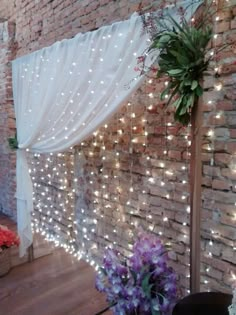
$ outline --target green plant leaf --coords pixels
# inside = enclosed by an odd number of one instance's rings
[[[148,298],[152,297],[151,296],[151,290],[153,286],[153,284],[149,284],[150,276],[151,278],[151,273],[147,273],[149,274],[146,274],[141,283],[141,284],[143,291]]]
[[[165,34],[161,36],[159,40],[159,43],[165,43],[170,42],[168,41],[172,38],[167,34]]]
[[[191,86],[191,90],[195,90],[197,87],[198,86],[198,82],[195,80],[193,80]]]
[[[172,69],[168,71],[168,74],[171,75],[177,75],[183,73],[183,70],[181,69]]]
[[[172,90],[172,92],[168,100],[166,105],[168,106],[172,100],[173,97],[178,93],[179,85],[177,82],[176,85],[171,84],[170,87],[170,88],[174,88],[174,90]]]
[[[184,81],[184,85],[187,86],[191,86],[192,85],[192,81],[189,79],[188,79]]]
[[[8,137],[8,141],[9,147],[13,150],[14,150],[18,149],[18,145],[17,136],[15,133],[15,137],[9,138]]]
[[[157,33],[154,37],[155,45],[159,47],[159,54],[158,58],[159,70],[157,76],[159,78],[166,74],[170,79],[170,84],[165,88],[161,94],[161,99],[164,99],[166,95],[170,94],[166,106],[172,104],[175,108],[175,120],[185,125],[189,122],[191,109],[195,104],[198,97],[202,95],[203,90],[199,82],[203,76],[203,72],[207,70],[211,58],[206,59],[207,46],[209,41],[212,37],[212,27],[208,26],[209,20],[206,19],[199,22],[195,25],[191,25],[184,19],[179,24],[169,13],[158,21],[161,31],[159,31],[157,27]],[[172,98],[177,95],[178,95],[176,100],[172,103]]]
[[[163,100],[164,99],[166,95],[168,95],[170,91],[170,87],[168,87],[164,90],[163,91],[160,96],[160,99]]]
[[[158,309],[158,311],[153,309],[152,307],[151,309],[151,315],[161,315],[161,313]]]
[[[174,107],[176,107],[177,110],[180,105],[182,101],[183,97],[183,96],[179,97],[173,104]]]
[[[137,275],[131,268],[130,270],[131,274],[134,280],[134,284],[136,284],[137,280]]]
[[[182,106],[179,113],[180,116],[184,115],[187,111],[188,107],[187,109],[187,106]]]
[[[195,91],[196,95],[199,97],[203,94],[203,90],[201,86],[199,84]]]
[[[155,304],[155,299],[152,299],[151,304],[151,315],[161,315],[160,308],[159,310],[159,306],[156,302]]]
[[[188,96],[187,97],[187,107],[189,108],[193,106],[194,105],[195,97],[194,93],[192,93]]]

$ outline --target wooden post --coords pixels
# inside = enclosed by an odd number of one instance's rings
[[[30,262],[34,261],[34,250],[33,243],[28,249],[28,262]]]
[[[202,144],[202,98],[200,98],[197,105],[193,109],[191,119],[191,125],[192,123],[191,131],[192,139],[191,150],[190,173],[190,205],[191,209],[190,228],[190,289],[191,293],[200,292],[200,243],[201,237],[200,233],[201,213],[201,195],[202,173],[202,162],[201,158]]]

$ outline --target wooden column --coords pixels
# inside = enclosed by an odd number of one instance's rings
[[[34,248],[33,243],[28,249],[28,262],[30,262],[34,261]]]
[[[202,161],[201,157],[202,145],[202,119],[203,121],[202,112],[202,98],[200,98],[198,102],[197,106],[195,106],[192,112],[191,122],[192,124],[191,131],[192,139],[191,150],[190,173],[190,205],[191,209],[190,230],[190,289],[191,293],[199,292],[200,290],[200,240],[201,206],[201,195],[202,173]]]

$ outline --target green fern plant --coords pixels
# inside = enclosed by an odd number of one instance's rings
[[[169,84],[161,94],[161,99],[168,98],[167,104],[168,106],[175,97],[175,99],[172,105],[175,107],[175,120],[185,125],[189,124],[191,110],[196,103],[198,99],[203,93],[203,89],[201,85],[201,80],[203,76],[203,72],[207,70],[210,59],[206,59],[207,50],[208,50],[207,46],[212,37],[212,30],[209,26],[205,26],[201,23],[197,26],[189,25],[186,20],[183,20],[181,25],[174,20],[169,14],[166,18],[169,26],[155,36],[151,45],[148,51],[159,50],[158,62],[159,68],[157,74],[157,78],[166,75],[170,78]]]
[[[13,150],[16,150],[18,147],[17,135],[15,133],[15,136],[10,138],[8,138],[9,147]]]

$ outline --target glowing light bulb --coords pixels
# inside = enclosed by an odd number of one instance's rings
[[[218,83],[215,83],[214,87],[216,91],[220,91],[221,90],[223,86],[221,82],[216,82]]]
[[[209,130],[208,132],[208,136],[211,137],[215,136],[214,135],[214,131],[213,130]]]

